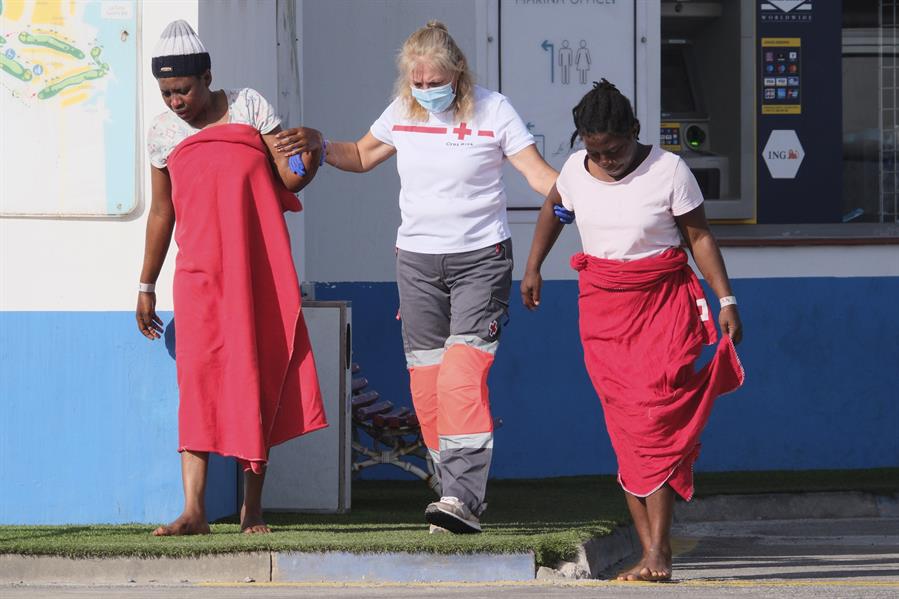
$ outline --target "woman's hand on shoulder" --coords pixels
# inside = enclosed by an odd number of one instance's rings
[[[136,311],[136,318],[139,331],[147,338],[151,340],[159,339],[162,335],[163,331],[163,325],[162,321],[155,311],[156,297],[155,292],[139,292]]]
[[[274,147],[277,152],[287,157],[306,152],[312,153],[321,150],[323,141],[322,133],[316,129],[304,127],[298,127],[280,131],[275,137],[276,143]]]
[[[522,301],[526,308],[533,311],[539,307],[542,284],[542,277],[539,271],[526,271],[520,286]]]
[[[742,339],[743,332],[741,320],[736,305],[730,305],[720,309],[719,317],[719,324],[723,334],[730,336],[735,346],[739,344]]]

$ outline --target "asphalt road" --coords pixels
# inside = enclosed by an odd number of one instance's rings
[[[674,583],[659,584],[595,581],[476,584],[406,584],[402,585],[245,583],[237,584],[154,586],[0,586],[0,595],[5,599],[59,598],[63,599],[126,598],[166,599],[177,598],[193,599],[300,598],[306,599],[423,598],[599,598],[661,597],[668,598],[788,597],[792,599],[857,598],[899,598],[899,518],[808,520],[694,523],[675,526]]]

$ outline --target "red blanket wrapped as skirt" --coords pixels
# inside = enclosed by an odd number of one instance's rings
[[[729,336],[721,340],[711,361],[696,373],[694,366],[704,344],[714,344],[718,335],[700,285],[681,248],[672,248],[660,255],[627,262],[602,259],[580,253],[573,256],[570,265],[579,272],[579,323],[587,370],[602,403],[607,429],[619,463],[619,482],[625,491],[641,498],[651,494],[667,483],[687,501],[693,496],[693,465],[699,453],[699,437],[708,419],[715,397],[741,387],[745,375]]]
[[[246,469],[262,472],[272,446],[327,425],[314,360],[302,312],[299,287],[283,211],[300,211],[299,201],[275,178],[261,135],[251,126],[234,124],[207,128],[181,142],[168,158],[176,220],[175,238],[178,248],[174,284],[174,307],[177,326],[176,359],[180,395],[179,418],[179,450],[207,451],[238,458]]]

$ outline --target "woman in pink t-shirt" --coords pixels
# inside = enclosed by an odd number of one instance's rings
[[[618,476],[642,544],[643,554],[638,564],[619,575],[619,580],[668,580],[671,576],[670,530],[675,493],[688,501],[693,495],[692,467],[699,453],[699,438],[716,396],[738,389],[745,377],[734,348],[742,336],[742,327],[721,253],[705,218],[702,195],[689,168],[679,156],[638,142],[639,125],[628,99],[604,79],[573,110],[575,126],[571,147],[579,136],[586,148],[571,155],[541,210],[521,288],[523,302],[531,310],[538,308],[542,281],[539,269],[563,227],[556,217],[576,213],[584,252],[572,257],[572,266],[579,271],[579,324],[588,372],[601,400],[607,428],[619,464]],[[720,300],[719,323],[724,334],[710,363],[696,373],[694,366],[704,344],[713,344],[718,337],[701,287],[680,245],[686,245],[705,278]]]

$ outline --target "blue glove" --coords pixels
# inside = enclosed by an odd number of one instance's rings
[[[299,176],[305,176],[306,172],[305,167],[302,161],[300,154],[295,154],[289,157],[289,166],[290,170]],[[325,162],[325,157],[328,144],[328,140],[322,140],[322,152],[319,166],[323,166]]]
[[[289,166],[290,170],[299,176],[305,176],[306,172],[302,159],[300,154],[295,154],[289,157]]]
[[[563,205],[555,204],[553,209],[555,215],[559,220],[563,224],[571,224],[575,219],[575,212],[567,210]]]

